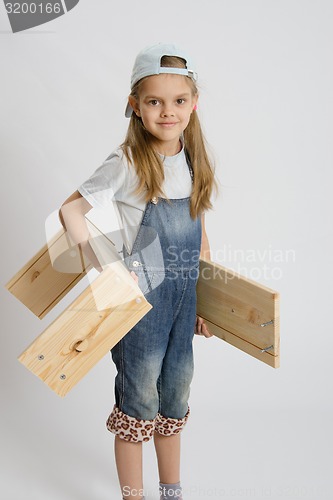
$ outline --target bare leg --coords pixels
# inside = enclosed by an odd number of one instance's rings
[[[115,457],[119,480],[123,497],[127,500],[138,500],[142,498],[143,484],[142,450],[142,442],[136,443],[129,442],[116,435],[114,443]]]
[[[158,463],[160,482],[168,484],[180,482],[180,433],[169,436],[164,436],[154,431],[154,442]]]

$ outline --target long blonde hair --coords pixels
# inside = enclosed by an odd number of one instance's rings
[[[128,161],[134,165],[139,180],[136,193],[140,193],[146,188],[145,202],[154,197],[162,196],[168,200],[161,188],[164,180],[164,172],[161,158],[153,148],[153,136],[144,128],[141,118],[132,112],[126,137],[121,146]],[[190,206],[190,214],[193,219],[200,215],[204,211],[212,208],[211,197],[213,189],[218,190],[213,167],[208,157],[204,138],[197,113],[192,111],[188,125],[184,131],[184,147],[193,170],[194,180],[192,187]],[[172,56],[162,56],[161,66],[185,68],[186,64],[183,59]],[[148,76],[136,83],[131,90],[131,94],[134,98],[138,99],[141,84]],[[192,78],[184,76],[189,81],[193,95],[198,95],[198,90]]]

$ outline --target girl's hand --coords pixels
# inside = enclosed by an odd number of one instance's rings
[[[137,283],[138,283],[138,279],[139,279],[135,272],[133,271],[131,271],[130,274],[132,277],[136,282]]]
[[[211,337],[214,335],[209,332],[208,328],[204,322],[203,318],[202,318],[197,315],[196,318],[196,323],[194,332],[195,334],[204,336],[207,338]]]

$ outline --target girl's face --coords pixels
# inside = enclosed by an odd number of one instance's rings
[[[129,96],[129,101],[134,111],[142,120],[144,126],[155,139],[155,149],[160,153],[170,156],[178,153],[180,149],[180,143],[179,138],[189,123],[190,116],[197,101],[197,95],[193,95],[190,84],[185,76],[172,74],[160,74],[151,76],[145,79],[140,86],[139,95],[137,101],[133,96]]]

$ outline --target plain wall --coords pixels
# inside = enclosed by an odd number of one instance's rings
[[[5,290],[4,285],[45,243],[45,221],[123,140],[128,121],[124,116],[132,66],[138,50],[153,42],[173,41],[187,48],[196,60],[200,84],[199,115],[215,161],[221,192],[205,221],[214,260],[281,293],[281,367],[275,370],[219,339],[194,338],[196,368],[191,391],[191,415],[182,437],[184,500],[216,498],[295,499],[327,498],[331,480],[329,463],[332,447],[332,323],[332,118],[333,114],[332,27],[333,5],[331,1],[287,0],[218,1],[170,0],[164,5],[151,0],[118,2],[81,0],[74,9],[50,23],[13,35],[4,9],[0,5],[1,109],[1,228],[2,240],[1,279],[2,344],[1,355],[1,498],[8,500],[101,500],[120,497],[113,452],[113,436],[105,430],[105,421],[114,404],[113,385],[115,369],[108,355],[62,400],[17,361],[17,357],[89,282],[84,281],[41,321]],[[152,441],[144,448],[147,500],[157,498],[158,476]]]

